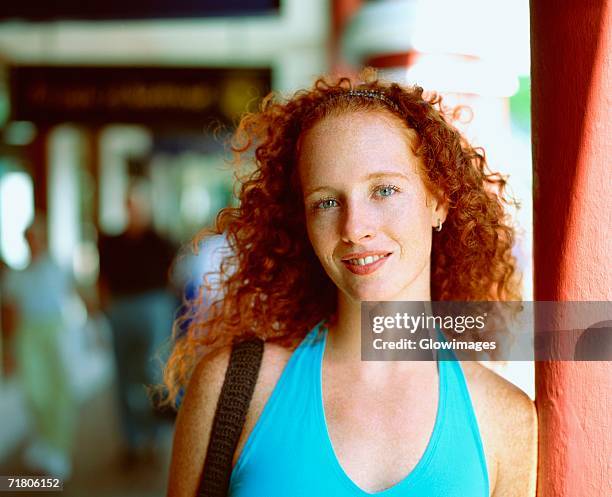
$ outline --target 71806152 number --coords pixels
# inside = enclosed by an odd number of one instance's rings
[[[44,491],[63,490],[63,484],[62,480],[58,478],[38,476],[0,476],[0,492],[5,491],[35,491],[37,490]]]

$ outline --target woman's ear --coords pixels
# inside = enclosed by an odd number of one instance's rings
[[[437,228],[443,224],[446,220],[448,213],[448,202],[444,198],[442,194],[438,195],[428,195],[428,204],[431,210],[431,224],[433,228]]]

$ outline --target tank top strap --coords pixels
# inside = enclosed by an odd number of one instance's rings
[[[312,401],[316,389],[314,369],[324,342],[323,325],[324,319],[319,322],[305,335],[288,360],[255,425],[243,448],[232,474],[232,481],[242,472],[242,468],[249,465],[253,453],[266,453],[275,445],[274,441],[279,434],[287,433],[295,429],[294,423],[300,419],[307,419],[311,417]],[[277,443],[285,443],[278,438]]]
[[[285,368],[284,376],[295,368],[316,367],[315,363],[319,352],[324,347],[325,333],[326,329],[324,326],[325,318],[313,326],[310,330],[304,337],[292,354]]]
[[[489,496],[489,477],[483,443],[467,380],[460,361],[453,349],[439,349],[437,351],[440,375],[447,387],[448,412],[446,418],[446,428],[440,443],[448,449],[439,456],[440,463],[446,460],[446,464],[452,464],[462,456],[470,471],[465,474],[472,474],[472,484],[485,496]],[[444,335],[439,332],[439,340],[446,341]]]

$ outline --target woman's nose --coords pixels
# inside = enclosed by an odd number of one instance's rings
[[[347,243],[358,243],[366,239],[374,238],[375,232],[372,213],[368,212],[366,208],[360,208],[353,204],[349,204],[345,207],[341,221],[341,239]]]

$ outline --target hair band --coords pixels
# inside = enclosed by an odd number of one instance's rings
[[[396,103],[389,98],[383,93],[377,90],[363,89],[352,89],[345,93],[350,96],[356,96],[363,97],[380,100],[393,109],[398,112],[400,112],[400,110]]]

